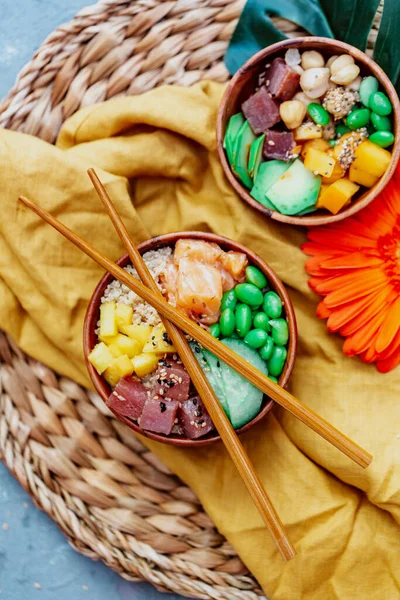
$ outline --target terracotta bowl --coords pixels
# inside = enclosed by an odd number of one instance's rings
[[[296,320],[292,304],[284,285],[271,268],[258,256],[247,248],[229,239],[214,234],[195,232],[180,232],[158,236],[142,243],[138,247],[141,254],[145,252],[167,246],[173,247],[179,239],[195,238],[219,244],[223,250],[233,250],[245,253],[250,263],[258,267],[266,276],[272,289],[280,296],[283,302],[285,315],[288,321],[290,334],[287,360],[283,371],[279,379],[280,386],[286,387],[294,366],[297,344],[297,331]],[[94,291],[89,303],[84,322],[83,340],[85,360],[90,377],[98,393],[105,403],[112,390],[103,377],[99,375],[92,365],[88,362],[88,356],[97,342],[95,331],[99,317],[100,301],[108,284],[113,280],[113,276],[107,273],[102,278]],[[182,436],[173,435],[167,436],[146,431],[140,428],[134,420],[116,414],[117,418],[122,421],[134,431],[154,440],[176,446],[187,447],[204,446],[221,439],[215,431],[197,440],[191,440]],[[262,419],[270,411],[275,403],[265,395],[261,409],[257,416],[236,432],[240,434],[248,430]],[[116,262],[124,268],[130,261],[128,255],[124,255]]]
[[[376,63],[360,50],[346,43],[321,37],[305,37],[285,40],[269,46],[251,57],[235,74],[228,85],[225,92],[219,109],[217,121],[217,141],[219,157],[226,176],[238,195],[248,204],[263,214],[279,221],[290,224],[308,226],[323,225],[341,220],[356,213],[361,209],[367,206],[384,188],[392,176],[400,156],[400,110],[399,99],[395,90],[388,77]],[[352,56],[360,68],[362,76],[372,75],[376,77],[393,105],[393,129],[395,140],[392,150],[392,160],[386,172],[373,187],[361,194],[345,208],[335,215],[325,210],[319,210],[315,213],[303,216],[287,216],[263,206],[250,196],[248,189],[235,177],[228,163],[223,146],[226,126],[231,116],[241,111],[241,105],[251,94],[256,88],[259,74],[265,69],[265,65],[278,56],[283,57],[288,48],[297,48],[301,50],[318,50],[327,58],[333,55],[346,53]]]

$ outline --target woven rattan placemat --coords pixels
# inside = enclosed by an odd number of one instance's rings
[[[221,600],[265,600],[264,595],[230,545],[217,531],[192,491],[181,483],[156,457],[145,448],[126,426],[116,420],[96,394],[57,374],[42,364],[28,357],[5,335],[0,332],[0,458],[34,500],[61,528],[74,548],[89,557],[101,560],[128,580],[148,580],[160,590],[178,593],[188,597]],[[119,95],[136,94],[165,83],[191,84],[204,78],[225,82],[229,76],[222,60],[243,6],[244,0],[104,0],[83,10],[70,22],[60,27],[50,35],[21,72],[16,83],[0,105],[0,126],[28,133],[53,143],[64,120],[81,107]],[[301,34],[292,23],[278,19],[274,23],[291,38]],[[369,39],[369,48],[373,46],[380,17],[379,11]]]

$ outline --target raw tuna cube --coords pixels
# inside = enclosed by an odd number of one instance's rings
[[[179,407],[179,402],[175,400],[171,400],[161,399],[159,395],[146,401],[139,422],[140,427],[145,430],[168,435],[172,432],[176,420]]]
[[[272,98],[267,89],[263,86],[254,94],[247,99],[242,105],[242,110],[252,129],[255,134],[259,134],[263,133],[280,121],[279,105]]]
[[[273,98],[277,98],[284,101],[291,100],[299,88],[300,75],[293,70],[285,61],[283,58],[275,58],[266,73],[266,88],[271,94]]]
[[[264,158],[281,160],[286,162],[292,159],[292,151],[296,145],[293,134],[292,132],[283,132],[270,130],[266,134],[263,150]]]
[[[152,395],[159,395],[164,397],[182,402],[186,400],[189,396],[190,378],[182,363],[168,359],[159,362],[160,365],[156,372],[157,383],[152,391]]]
[[[106,402],[107,406],[118,414],[137,420],[140,416],[145,403],[147,399],[147,391],[143,384],[129,376],[127,376],[120,380]]]
[[[214,429],[214,426],[208,413],[199,396],[196,396],[185,401],[181,406],[179,410],[179,418],[181,426],[185,435],[191,439],[196,439],[205,435]]]

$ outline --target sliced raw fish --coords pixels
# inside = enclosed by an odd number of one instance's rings
[[[214,429],[214,426],[210,417],[199,396],[197,396],[189,399],[182,403],[179,409],[179,421],[185,435],[191,439],[196,439],[205,435]]]
[[[176,420],[179,407],[179,402],[175,400],[169,400],[161,399],[159,395],[146,401],[140,418],[138,422],[141,428],[145,430],[168,435],[172,432]]]
[[[277,131],[271,130],[266,133],[263,150],[264,158],[281,160],[287,162],[293,159],[292,152],[296,145],[294,138],[293,133],[288,131]]]
[[[273,98],[277,98],[284,101],[290,100],[298,90],[299,87],[300,75],[296,72],[287,64],[283,58],[275,58],[272,62],[266,73],[266,88],[268,92],[270,92]]]
[[[168,302],[175,306],[177,302],[177,291],[178,273],[178,269],[171,259],[166,266],[163,273],[160,276],[160,280],[162,288],[163,294],[165,294]]]
[[[223,253],[219,260],[224,270],[225,270],[233,277],[236,282],[244,280],[245,276],[245,270],[248,264],[248,260],[246,255],[240,252],[233,251],[229,251]]]
[[[163,397],[183,402],[189,397],[190,379],[188,372],[184,368],[183,364],[173,360],[168,359],[164,359],[159,362],[160,365],[155,373],[156,383],[152,391],[153,395],[159,395]]]
[[[231,290],[235,285],[235,280],[229,272],[223,268],[220,269],[220,270],[222,282],[222,286],[223,292],[225,292]]]
[[[258,135],[265,132],[270,128],[277,124],[281,120],[279,110],[279,105],[271,96],[267,89],[263,86],[242,104],[242,110],[254,133]]]
[[[135,379],[130,376],[126,376],[120,380],[106,402],[107,406],[118,414],[131,418],[131,419],[138,420],[142,412],[145,403],[148,397],[146,388],[141,382]]]
[[[186,258],[199,261],[213,266],[223,252],[221,248],[217,244],[194,239],[181,239],[176,242],[174,253],[174,258],[175,264],[178,264],[182,258]]]
[[[216,314],[219,309],[222,296],[222,279],[219,270],[215,267],[200,262],[196,260],[182,258],[179,263],[179,268],[177,288],[177,305],[186,310],[191,310],[199,315],[209,315]]]

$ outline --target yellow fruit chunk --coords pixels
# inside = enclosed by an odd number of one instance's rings
[[[125,354],[121,356],[113,359],[108,367],[104,372],[104,377],[109,384],[113,387],[117,384],[120,379],[124,377],[133,373],[134,369],[131,359]]]
[[[326,177],[330,177],[334,169],[336,161],[334,158],[321,151],[314,148],[309,148],[304,161],[304,166],[311,171],[316,175],[321,175]]]
[[[319,200],[319,206],[327,209],[334,214],[337,214],[340,210],[350,199],[356,192],[359,188],[359,186],[347,179],[342,178],[327,187],[322,193]]]
[[[136,340],[132,339],[126,335],[120,333],[116,336],[115,345],[121,350],[122,354],[127,354],[129,358],[131,358],[136,355],[140,353],[142,349],[140,343]]]
[[[115,312],[116,306],[115,302],[108,302],[100,305],[100,336],[104,337],[107,336],[115,336],[118,332],[117,325],[115,317]]]
[[[132,339],[138,341],[142,348],[146,343],[153,328],[151,325],[143,324],[137,325],[126,325],[121,328],[121,332],[127,335]]]
[[[115,342],[108,345],[108,348],[114,359],[115,358],[116,358],[123,355],[124,353],[118,346]]]
[[[294,140],[299,141],[308,140],[322,137],[322,126],[312,123],[305,123],[294,130]]]
[[[333,183],[339,179],[344,177],[345,173],[345,171],[338,160],[335,160],[335,164],[332,172],[330,176],[328,177],[324,176],[322,179],[322,184],[327,185]],[[329,156],[334,157],[334,154],[332,149],[330,149],[326,152]]]
[[[113,356],[108,347],[102,342],[95,346],[91,352],[88,357],[89,362],[93,365],[99,374],[102,374],[107,368],[113,360]]]
[[[128,325],[132,324],[133,307],[123,303],[117,305],[115,312],[115,317],[118,330],[121,331],[121,329],[124,325]]]
[[[375,176],[380,177],[384,174],[390,163],[391,159],[391,153],[387,150],[369,141],[365,141],[359,145],[355,152],[355,157],[354,164],[356,168]]]
[[[353,163],[350,168],[349,173],[349,179],[354,182],[364,186],[368,188],[372,187],[379,179],[379,177],[372,174],[366,171],[360,169]]]
[[[131,361],[133,368],[135,372],[139,377],[143,377],[151,373],[157,368],[159,359],[158,355],[148,353],[146,354],[142,353],[132,358]]]
[[[316,208],[322,208],[321,201],[321,199],[322,193],[330,186],[321,184],[319,193],[316,205]]]
[[[170,340],[164,326],[161,323],[153,328],[143,349],[143,353],[154,353],[159,354],[175,352],[175,349]]]
[[[321,138],[317,138],[308,141],[303,144],[301,151],[301,156],[304,160],[306,156],[309,149],[312,148],[325,152],[329,150],[331,148],[327,141],[326,141]]]
[[[109,336],[105,336],[101,334],[101,331],[98,336],[98,339],[102,342],[103,342],[108,346],[115,342],[117,336],[115,335]]]

